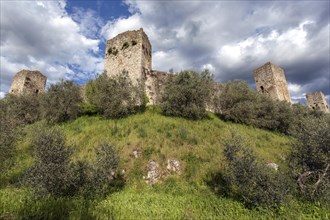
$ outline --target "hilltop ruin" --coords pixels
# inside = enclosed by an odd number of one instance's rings
[[[256,68],[253,73],[254,73],[254,77],[256,85],[256,90],[261,93],[268,95],[270,97],[275,100],[286,101],[290,103],[291,103],[291,100],[286,80],[284,72],[284,70],[278,66],[270,62],[266,63],[260,67]]]
[[[37,95],[44,92],[47,79],[47,77],[40,72],[39,71],[21,70],[13,77],[12,83],[10,88],[9,93],[15,95],[20,95],[24,94]]]
[[[327,103],[325,97],[323,93],[319,91],[320,92],[315,92],[307,94],[306,95],[307,103],[310,108],[314,110],[318,110],[322,111],[326,113],[330,113],[328,104]]]
[[[127,72],[133,84],[142,83],[145,89],[146,94],[148,98],[148,105],[160,104],[160,98],[166,82],[169,78],[175,76],[172,73],[159,71],[152,69],[152,46],[147,35],[142,28],[138,30],[127,31],[119,34],[106,42],[105,61],[104,69],[107,75],[111,76],[122,73],[123,71]],[[257,91],[270,97],[275,100],[286,101],[291,103],[291,100],[285,75],[284,70],[275,64],[268,62],[253,71]],[[47,79],[41,72],[37,71],[22,70],[15,75],[10,89],[9,93],[16,95],[25,94],[39,94],[44,91]],[[317,109],[329,113],[329,107],[322,92],[315,92],[306,95],[308,106],[312,109]],[[223,83],[214,83],[212,90],[211,99],[207,105],[207,110],[218,113],[222,110],[215,107],[213,102],[215,97],[221,93],[224,87]],[[81,87],[82,91],[84,91],[84,87]]]

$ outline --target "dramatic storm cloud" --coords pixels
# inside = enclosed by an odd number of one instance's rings
[[[18,70],[25,68],[42,70],[53,81],[63,78],[85,81],[91,75],[102,72],[105,40],[115,36],[121,32],[142,27],[149,37],[153,48],[153,68],[165,71],[172,69],[179,71],[185,69],[199,69],[208,68],[213,72],[217,81],[225,82],[229,80],[238,79],[246,80],[253,88],[254,84],[252,70],[268,61],[278,64],[285,70],[290,92],[294,101],[304,102],[304,94],[313,91],[321,91],[329,97],[330,92],[329,77],[329,1],[323,1],[177,1],[142,1],[128,0],[121,3],[110,1],[98,1],[94,5],[79,1],[57,2],[53,1],[31,2],[5,2],[1,4],[1,92],[7,92],[11,78]],[[66,7],[71,4],[76,4],[74,8]]]
[[[291,95],[294,101],[303,101],[305,92],[320,90],[329,96],[329,2],[323,1],[289,2],[260,1],[256,2],[198,1],[189,2],[185,1],[137,1],[129,0],[125,2],[130,8],[132,15],[108,22],[103,29],[103,35],[107,38],[113,37],[127,27],[131,29],[143,27],[151,40],[153,47],[153,65],[155,69],[166,70],[173,68],[176,72],[185,69],[199,69],[207,67],[215,74],[216,80],[224,82],[235,79],[243,79],[253,86],[254,82],[252,74],[253,69],[270,60],[285,69]]]

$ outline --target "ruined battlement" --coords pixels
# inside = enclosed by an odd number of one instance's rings
[[[9,93],[15,95],[19,95],[28,94],[33,95],[33,94],[37,95],[44,92],[47,79],[47,77],[40,72],[39,71],[21,70],[13,77],[13,80],[10,88]]]
[[[285,101],[291,103],[291,100],[284,71],[283,69],[276,65],[270,62],[268,62],[263,65],[257,68],[253,71],[256,84],[256,90],[261,93],[265,94],[272,98],[276,100]]]
[[[306,96],[308,107],[309,107],[314,110],[318,110],[322,111],[326,113],[330,113],[328,104],[327,103],[324,95],[322,92],[318,91],[319,92],[314,92],[306,94]]]
[[[147,36],[141,27],[141,29],[132,31],[127,31],[123,33],[119,34],[115,37],[111,39],[106,42],[105,66],[105,70],[108,76],[110,76],[122,73],[123,71],[127,71],[134,84],[144,80],[143,68],[151,70],[151,64],[152,60],[151,56],[152,50],[151,45]]]

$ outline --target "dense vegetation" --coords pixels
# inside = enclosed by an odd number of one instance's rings
[[[136,84],[133,84],[126,71],[121,74],[115,75],[116,76],[109,77],[104,73],[100,75],[94,80],[89,81],[86,87],[86,94],[88,101],[88,105],[92,105],[88,108],[95,109],[94,111],[106,118],[120,118],[125,117],[129,115],[134,114],[144,109],[146,105],[146,100],[143,86],[140,81]]]
[[[205,101],[210,99],[211,91],[201,89],[213,82],[208,72],[200,74],[190,71],[184,71],[167,83],[161,107],[151,106],[143,113],[145,105],[145,96],[140,86],[132,84],[126,74],[109,78],[101,75],[87,85],[87,102],[83,102],[79,89],[73,82],[64,81],[52,86],[42,96],[9,96],[0,101],[1,132],[0,139],[1,172],[0,177],[0,218],[49,219],[75,219],[186,218],[252,219],[275,218],[329,218],[330,165],[330,116],[320,112],[308,110],[305,106],[296,105],[290,106],[283,102],[273,101],[249,89],[245,83],[238,81],[227,83],[224,91],[215,100],[223,111],[218,116],[205,112]],[[147,163],[152,160],[158,162],[162,173],[160,180],[157,184],[150,186],[142,178],[147,175]],[[166,161],[173,158],[180,161],[182,169],[179,174],[168,173]],[[275,163],[280,166],[277,171],[269,167],[268,163]],[[137,158],[131,154],[138,151]]]
[[[200,119],[205,118],[206,114],[206,107],[209,100],[210,94],[210,90],[212,77],[209,71],[206,70],[200,74],[194,71],[183,71],[168,80],[165,86],[164,92],[162,96],[161,104],[161,108],[164,115],[182,117],[192,119]]]

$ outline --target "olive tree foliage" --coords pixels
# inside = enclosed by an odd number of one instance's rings
[[[8,105],[5,99],[1,99],[0,102],[0,131],[0,173],[1,171],[2,173],[6,166],[7,168],[6,164],[12,156],[14,152],[15,133],[14,129],[15,127],[12,121],[9,116],[8,111]]]
[[[72,146],[66,146],[65,141],[65,137],[62,131],[58,128],[46,128],[38,127],[35,131],[34,139],[32,141],[34,164],[26,173],[25,177],[25,181],[34,188],[37,194],[51,194],[55,196],[66,196],[75,192],[72,189],[75,181],[71,166]]]
[[[233,133],[231,140],[230,138],[224,142],[224,155],[227,162],[227,166],[224,173],[224,180],[228,185],[226,189],[230,191],[226,193],[233,197],[238,199],[250,207],[259,206],[277,206],[285,200],[288,189],[288,185],[280,172],[268,167],[264,161],[258,159],[254,152],[249,147],[245,145],[241,138]]]
[[[21,132],[21,128],[27,124],[31,124],[38,120],[40,115],[39,112],[39,101],[37,96],[33,95],[23,95],[17,96],[11,95],[7,95],[6,97],[0,100],[0,170],[4,170],[6,167],[10,167],[11,159],[14,154],[15,150],[15,141],[20,138]]]
[[[78,117],[80,113],[81,106],[83,99],[78,85],[77,85],[72,81],[62,81],[51,85],[49,89],[41,96],[40,103],[41,114],[42,118],[46,120],[49,124],[64,122],[68,120],[74,119]]]
[[[314,115],[308,115],[304,118],[301,118],[301,122],[296,128],[293,134],[297,140],[293,145],[293,150],[289,158],[289,164],[294,177],[295,177],[301,193],[305,198],[312,200],[326,200],[330,203],[330,116],[326,114],[319,114],[315,111]]]
[[[106,142],[105,142],[98,145],[95,149],[95,161],[91,164],[87,170],[86,168],[85,176],[87,180],[84,188],[85,192],[84,193],[88,195],[92,193],[101,196],[106,195],[106,194],[123,186],[124,182],[123,178],[117,173],[117,168],[119,164],[120,159],[116,150],[115,147]]]
[[[89,103],[95,107],[97,112],[106,118],[120,118],[125,117],[129,115],[134,114],[144,109],[147,101],[144,89],[144,84],[140,82],[134,85],[129,77],[127,70],[122,72],[123,73],[109,77],[108,77],[105,72],[99,76],[94,80],[89,81],[86,87],[86,95]]]
[[[40,124],[34,129],[33,138],[31,142],[33,149],[34,164],[27,170],[24,176],[24,183],[32,187],[37,195],[41,195],[50,194],[58,197],[75,195],[80,194],[84,196],[92,196],[105,195],[113,189],[118,188],[118,184],[123,185],[123,181],[116,171],[119,161],[119,157],[114,147],[107,143],[100,144],[95,149],[95,161],[89,163],[83,160],[73,161],[72,158],[75,146],[66,144],[65,136],[62,130],[57,127],[48,128],[46,124]]]
[[[22,126],[29,124],[31,124],[40,119],[40,112],[39,107],[40,105],[39,96],[33,95],[10,95],[6,96],[3,100],[6,104],[7,110],[6,115],[7,113],[10,118],[11,122],[15,127]]]
[[[262,94],[260,94],[254,91],[243,81],[236,80],[227,83],[222,93],[219,95],[217,103],[217,108],[221,109],[220,115],[223,119],[254,126],[260,128],[284,133],[288,133],[292,122],[295,117],[289,104],[283,101],[275,101],[268,97]]]
[[[187,70],[179,73],[180,74],[175,75],[167,81],[161,100],[161,108],[164,115],[182,117],[190,119],[201,119],[206,117],[206,110],[207,104],[210,99],[212,76],[208,70],[203,71],[202,73],[198,73],[194,71]]]

